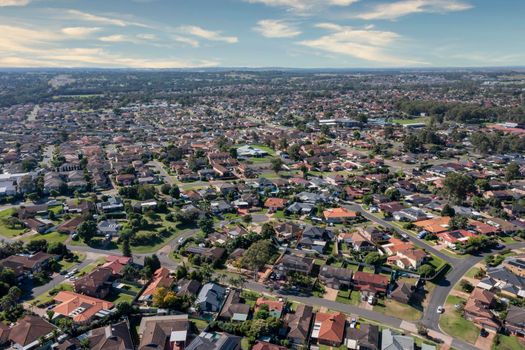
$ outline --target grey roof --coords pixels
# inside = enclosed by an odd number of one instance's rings
[[[393,335],[391,329],[385,329],[382,333],[382,339],[381,350],[414,350],[414,339],[413,337],[394,334]]]
[[[525,290],[525,279],[514,274],[508,270],[504,267],[500,266],[495,268],[489,269],[487,271],[487,275],[492,278],[499,281],[503,281],[509,284],[520,288]]]
[[[219,337],[217,334],[207,333],[202,333],[192,341],[186,348],[186,350],[240,350],[241,348],[240,344],[241,338],[237,336],[231,335],[227,333],[222,333]]]
[[[205,303],[210,305],[213,311],[219,308],[226,291],[224,287],[214,283],[206,283],[202,288],[198,295],[196,300],[196,304],[201,304]]]

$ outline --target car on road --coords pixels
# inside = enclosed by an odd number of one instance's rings
[[[444,310],[443,306],[438,306],[437,311],[438,314],[442,314],[444,311]]]
[[[180,237],[178,241],[179,244],[183,244],[185,242],[185,238],[184,237]]]

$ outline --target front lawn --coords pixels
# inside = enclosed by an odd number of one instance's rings
[[[69,284],[63,283],[64,284],[60,284],[47,292],[44,293],[38,296],[31,301],[31,304],[39,307],[52,302],[55,295],[59,293],[61,291],[73,291],[73,286]]]
[[[32,241],[39,240],[46,240],[48,244],[51,243],[64,243],[67,239],[70,236],[67,234],[63,234],[58,232],[58,231],[54,231],[49,233],[32,235],[27,237],[24,237],[22,240],[27,243]]]
[[[15,212],[15,209],[5,209],[7,210],[0,211],[0,235],[5,237],[12,238],[16,236],[20,235],[26,232],[28,230],[24,227],[22,227],[22,224],[17,224],[16,227],[12,227],[14,228],[9,227],[5,221]]]
[[[420,320],[422,316],[422,312],[414,307],[408,304],[403,304],[391,299],[384,299],[374,306],[373,310],[393,317],[400,317],[404,320],[409,321],[416,321]]]
[[[465,299],[454,296],[448,296],[445,306],[445,313],[441,315],[439,323],[441,329],[450,336],[458,338],[470,343],[474,345],[479,334],[479,329],[471,322],[464,319],[462,314],[455,309],[454,305],[465,301]]]
[[[360,303],[360,293],[356,291],[353,291],[349,290],[347,291],[339,291],[337,296],[336,301],[342,303],[354,305],[358,306]]]
[[[525,343],[520,342],[520,341],[521,340],[514,336],[508,336],[500,334],[498,334],[492,348],[494,350],[520,350],[525,348]]]

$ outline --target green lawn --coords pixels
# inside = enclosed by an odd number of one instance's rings
[[[384,300],[375,305],[374,306],[373,310],[384,314],[390,316],[399,318],[401,316],[403,320],[410,321],[416,321],[420,320],[422,316],[422,312],[410,305],[400,303],[394,300],[388,300]]]
[[[16,236],[20,235],[27,231],[27,229],[25,228],[12,228],[8,227],[4,221],[5,220],[11,216],[15,211],[15,209],[5,209],[7,210],[0,211],[0,235],[5,237],[12,238]]]
[[[455,309],[454,305],[464,301],[464,299],[454,296],[448,296],[445,306],[445,313],[440,318],[439,325],[442,330],[449,335],[463,340],[470,343],[475,344],[477,338],[479,334],[479,329],[471,322],[463,318],[462,314]]]
[[[393,119],[392,122],[394,123],[403,125],[415,123],[426,123],[429,119],[429,117],[417,117],[419,118],[407,119]]]
[[[61,291],[73,291],[73,286],[69,284],[63,283],[64,284],[60,284],[49,291],[38,296],[32,300],[31,299],[31,304],[37,306],[51,302],[56,294]]]
[[[336,301],[342,303],[354,305],[358,306],[360,302],[360,293],[356,291],[339,291],[337,296]]]
[[[208,322],[206,320],[194,317],[189,317],[189,321],[190,321],[195,324],[195,325],[199,332],[202,332],[208,326]]]
[[[520,342],[520,341],[517,337],[513,336],[506,336],[501,334],[497,334],[498,339],[494,342],[499,344],[493,344],[492,350],[521,350],[525,348],[525,343]]]
[[[471,278],[475,278],[475,276],[480,270],[480,268],[476,267],[474,267],[470,269],[465,275],[465,277]]]
[[[133,300],[134,296],[128,294],[122,293],[120,293],[116,292],[118,293],[113,293],[109,295],[105,298],[106,300],[111,302],[116,305],[122,302],[126,302],[131,303]]]
[[[85,260],[86,256],[86,254],[84,253],[77,252],[74,254],[78,257],[76,261],[67,261],[63,259],[59,262],[60,267],[61,266],[60,270],[68,270],[75,265]]]
[[[64,243],[70,235],[66,234],[62,234],[56,231],[54,231],[49,233],[43,234],[38,234],[25,237],[22,240],[27,243],[28,242],[38,240],[45,240],[49,243]]]

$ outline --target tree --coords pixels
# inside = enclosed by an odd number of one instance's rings
[[[419,268],[418,273],[423,277],[431,277],[435,275],[435,269],[432,265],[426,264],[419,266]]]
[[[468,218],[464,216],[458,215],[456,215],[450,219],[449,224],[450,229],[455,230],[462,229],[466,229],[468,225]]]
[[[443,183],[443,189],[446,195],[452,200],[457,203],[461,203],[466,197],[468,193],[474,190],[473,180],[470,176],[461,174],[459,173],[453,172],[447,174]]]
[[[46,240],[44,239],[39,239],[37,240],[33,240],[27,243],[26,245],[26,249],[30,252],[36,252],[41,251],[46,252],[48,247],[48,244]]]
[[[261,229],[261,233],[260,233],[264,240],[265,239],[269,239],[274,236],[275,236],[275,230],[271,223],[264,223]]]
[[[235,288],[242,290],[247,281],[245,277],[241,275],[237,275],[239,276],[234,276],[230,277],[229,281],[230,285],[231,285]]]
[[[146,256],[144,259],[144,268],[148,268],[152,273],[154,272],[161,267],[161,264],[159,259],[157,255],[155,254],[154,254],[150,257],[151,256]]]
[[[77,233],[86,243],[90,243],[92,239],[97,231],[97,226],[95,221],[90,219],[80,224],[77,228]]]
[[[241,263],[242,265],[251,269],[255,272],[259,271],[266,264],[271,262],[271,257],[275,254],[276,250],[275,246],[268,240],[262,240],[252,244],[246,251],[243,256]]]
[[[419,322],[417,325],[417,330],[419,335],[426,336],[428,335],[428,329],[423,323]]]
[[[237,159],[237,149],[233,147],[229,149],[229,153],[232,158]]]
[[[367,254],[364,260],[365,263],[369,265],[379,266],[383,265],[386,259],[377,252],[371,252]]]
[[[166,183],[161,186],[160,190],[162,194],[169,195],[170,192],[172,188],[170,184],[169,184]]]
[[[55,255],[66,256],[69,252],[66,245],[60,242],[52,242],[47,244],[47,253]]]
[[[448,203],[446,204],[445,204],[441,212],[441,215],[444,216],[453,217],[455,215],[455,211]]]
[[[214,232],[214,225],[213,221],[210,217],[206,216],[202,216],[198,221],[198,225],[201,230],[206,234],[210,234],[210,233]]]
[[[177,199],[180,198],[180,190],[178,186],[177,185],[173,185],[169,193],[170,196]]]
[[[131,247],[130,243],[130,239],[131,238],[127,237],[122,241],[122,252],[125,257],[131,257],[132,255]]]
[[[282,160],[281,159],[276,157],[271,160],[271,166],[272,170],[276,173],[278,173],[282,170],[283,164]]]
[[[505,179],[508,183],[509,182],[520,177],[520,169],[519,165],[515,162],[511,162],[506,168],[505,173]]]

